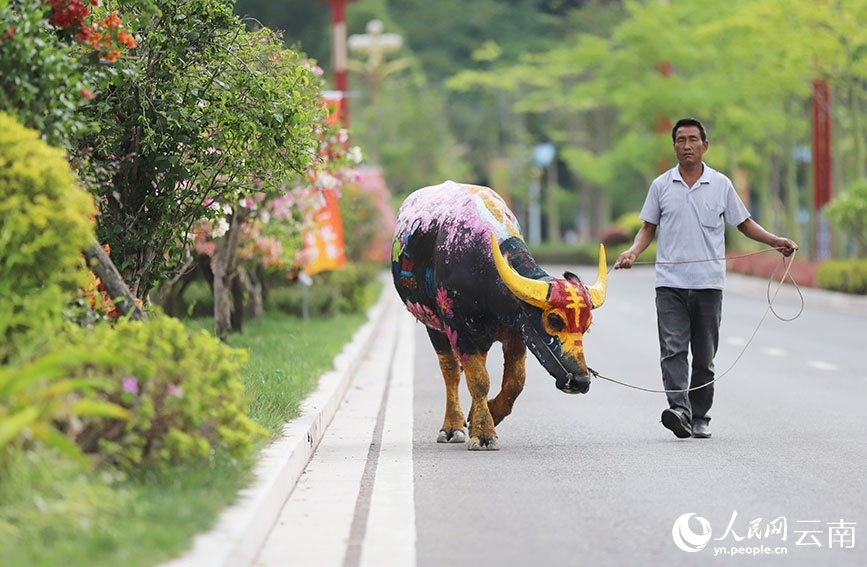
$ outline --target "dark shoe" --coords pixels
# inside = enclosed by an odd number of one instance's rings
[[[667,409],[662,412],[661,419],[663,426],[670,430],[680,439],[692,437],[692,429],[690,423],[682,413],[672,409]]]
[[[709,429],[709,424],[705,421],[695,421],[692,425],[692,436],[696,438],[700,438],[705,439],[710,438],[712,434]]]

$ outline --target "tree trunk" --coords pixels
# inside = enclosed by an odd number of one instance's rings
[[[241,269],[239,273],[240,279],[247,296],[250,310],[250,315],[254,318],[262,317],[264,314],[264,307],[263,286],[258,271],[258,266],[251,270]]]
[[[237,277],[238,261],[237,252],[243,223],[249,218],[250,210],[237,203],[230,220],[230,227],[226,234],[216,241],[216,247],[213,258],[214,286],[214,314],[215,334],[220,340],[225,341],[232,327],[233,300],[232,291],[232,280]]]
[[[235,272],[231,279],[231,284],[232,310],[230,319],[232,332],[241,334],[243,331],[244,305],[244,299],[245,291],[241,276],[243,269],[239,267]]]
[[[91,270],[98,276],[107,292],[120,313],[125,316],[129,316],[133,320],[142,320],[146,318],[144,313],[138,306],[133,295],[114,264],[108,255],[99,243],[94,243],[83,252]]]

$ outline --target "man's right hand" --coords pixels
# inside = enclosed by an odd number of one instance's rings
[[[632,267],[636,259],[637,255],[629,249],[620,254],[613,267],[615,269],[628,269]]]

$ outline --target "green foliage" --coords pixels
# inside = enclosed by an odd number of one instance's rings
[[[642,227],[644,222],[640,217],[638,212],[631,212],[629,213],[625,213],[616,219],[615,224],[624,230],[629,235],[630,239],[634,239],[634,238]]]
[[[97,227],[100,241],[109,244],[118,269],[140,298],[186,260],[187,233],[193,221],[225,214],[210,204],[235,206],[240,198],[252,192],[276,191],[310,167],[318,143],[316,127],[324,117],[324,109],[319,104],[320,80],[296,52],[284,51],[279,36],[267,29],[247,33],[244,24],[232,14],[231,0],[199,0],[192,2],[156,1],[158,15],[152,17],[132,3],[124,16],[140,40],[133,56],[123,61],[123,72],[116,74],[88,107],[88,116],[98,125],[98,132],[80,141],[90,170],[103,173],[102,184],[92,186],[102,205]]]
[[[0,109],[16,117],[23,124],[40,132],[46,141],[53,145],[68,147],[71,139],[87,130],[87,121],[78,111],[85,101],[81,91],[87,83],[80,62],[68,55],[68,46],[53,36],[45,33],[45,16],[48,9],[45,3],[39,0],[25,0],[0,7],[0,69]]]
[[[547,265],[568,266],[574,271],[576,266],[590,266],[589,270],[598,265],[599,242],[588,242],[575,244],[563,243],[545,243],[531,247],[531,252],[536,262],[544,267]],[[605,249],[607,264],[611,267],[619,254],[631,246],[630,242],[611,246],[606,245]],[[654,240],[639,257],[638,264],[654,262],[656,252],[656,243]],[[585,280],[592,281],[586,272],[582,271],[577,273]]]
[[[248,349],[250,359],[243,372],[250,401],[250,413],[256,421],[266,427],[274,438],[280,436],[287,419],[298,417],[300,404],[316,387],[320,376],[334,367],[334,360],[366,319],[364,313],[340,314],[330,317],[304,319],[271,309],[265,316],[247,322],[244,333],[230,336],[231,345]]]
[[[0,481],[0,547],[3,551],[3,565],[19,567],[153,567],[181,554],[190,547],[193,536],[212,528],[219,513],[237,498],[238,491],[249,485],[251,459],[214,458],[207,467],[191,468],[176,467],[165,474],[147,474],[129,478],[115,472],[83,467],[54,451],[37,449],[16,454],[8,463],[9,475]]]
[[[824,207],[823,212],[838,231],[842,234],[847,234],[852,236],[857,244],[859,256],[867,254],[867,179],[861,179],[853,184],[839,195],[835,197]]]
[[[297,316],[304,315],[304,296],[306,292],[308,314],[312,317],[332,317],[338,314],[364,313],[375,301],[381,287],[375,278],[383,266],[377,263],[369,262],[356,263],[351,262],[341,269],[317,274],[312,277],[314,283],[305,290],[300,282],[289,286],[282,282],[275,286],[269,288],[265,298],[265,311],[277,311]]]
[[[831,260],[821,263],[818,267],[816,273],[816,280],[823,289],[838,291],[855,294],[867,294],[867,260]]]
[[[104,535],[117,522],[126,519],[133,504],[128,493],[114,489],[110,484],[93,478],[91,468],[70,460],[62,453],[44,448],[34,448],[10,455],[0,486],[0,546],[3,550],[3,564],[12,565],[45,566],[50,564],[61,565],[96,565],[91,562],[78,562],[74,559],[78,554],[69,554],[72,550],[61,542],[70,541],[81,545],[84,528],[89,532]],[[65,547],[66,556],[51,555],[56,546]],[[46,561],[45,557],[55,557],[54,563]]]
[[[83,366],[108,364],[110,360],[99,352],[63,349],[26,363],[0,366],[0,465],[2,465],[8,449],[20,446],[23,442],[37,441],[61,451],[68,457],[87,463],[82,454],[75,445],[57,431],[55,422],[94,417],[104,417],[119,420],[127,419],[127,412],[115,404],[88,398],[87,394],[97,389],[99,381],[80,378],[76,371]],[[0,466],[0,478],[5,473]]]
[[[3,299],[3,308],[0,312],[0,364],[23,354],[35,343],[53,332],[60,323],[64,305],[83,282],[84,274],[81,251],[93,242],[91,219],[95,212],[91,197],[78,187],[61,151],[51,147],[39,139],[39,133],[22,126],[10,116],[0,112],[0,295]]]
[[[394,226],[394,214],[388,202],[388,190],[381,186],[377,190],[363,189],[361,182],[349,181],[343,184],[338,202],[345,237],[344,244],[346,257],[349,262],[360,262],[373,259],[381,259],[390,254],[390,241]]]
[[[119,358],[112,366],[74,368],[71,373],[85,375],[101,381],[99,399],[120,405],[128,411],[129,418],[125,421],[110,419],[84,419],[80,426],[66,423],[67,431],[86,452],[97,453],[99,461],[115,465],[126,471],[207,462],[216,453],[238,456],[245,454],[264,432],[248,417],[241,369],[246,360],[246,351],[232,349],[204,331],[190,332],[179,321],[154,311],[147,322],[120,320],[114,325],[98,325],[93,329],[71,328],[66,339],[71,347],[83,351],[103,352]]]
[[[465,147],[458,143],[447,121],[448,98],[442,88],[427,83],[421,74],[415,70],[390,75],[375,98],[362,98],[353,104],[352,140],[362,146],[369,155],[368,161],[382,167],[392,194],[401,200],[416,189],[446,180],[469,181],[474,175],[469,164],[469,153]]]
[[[124,477],[111,471],[81,467],[55,451],[41,449],[13,454],[7,465],[8,475],[0,479],[0,544],[3,565],[37,567],[73,566],[102,567],[154,567],[188,550],[194,535],[211,529],[221,511],[237,498],[238,491],[249,485],[258,450],[241,459],[217,454],[202,467],[174,467],[162,472],[152,470]],[[248,349],[249,361],[242,370],[251,415],[276,438],[282,433],[286,420],[297,416],[300,403],[316,386],[319,376],[333,367],[334,358],[365,320],[364,315],[343,315],[330,319],[304,321],[278,313],[248,322],[243,335],[231,335],[233,346]],[[203,322],[202,328],[213,328],[212,322]]]

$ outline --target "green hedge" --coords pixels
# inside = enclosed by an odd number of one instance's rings
[[[867,294],[867,260],[861,259],[854,260],[832,260],[824,262],[817,267],[816,278],[820,286],[825,289],[855,294]]]
[[[599,243],[588,243],[568,244],[564,243],[556,244],[544,244],[531,247],[530,251],[537,263],[541,265],[550,264],[573,266],[587,265],[594,266],[598,264]],[[607,265],[611,268],[619,255],[631,246],[631,242],[605,247]],[[655,241],[638,257],[638,263],[655,261],[656,242]]]
[[[0,294],[3,304],[0,314],[0,364],[27,357],[35,346],[50,336],[61,323],[64,307],[72,298],[77,288],[84,284],[86,272],[80,252],[95,241],[93,234],[93,220],[96,210],[90,195],[78,187],[62,151],[43,142],[36,131],[26,128],[5,113],[0,112]]]
[[[312,277],[314,283],[305,289],[303,284],[299,282],[288,285],[283,281],[273,287],[269,286],[264,301],[266,311],[274,310],[301,317],[304,311],[304,297],[306,292],[308,315],[314,317],[326,317],[341,313],[363,313],[374,304],[379,295],[381,286],[377,285],[377,275],[387,267],[377,262],[349,263],[344,267],[338,270],[317,274]]]

